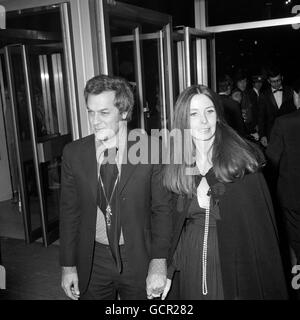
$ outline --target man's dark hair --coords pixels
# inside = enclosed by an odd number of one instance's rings
[[[222,75],[218,80],[218,92],[225,92],[229,89],[231,90],[233,82],[229,75]]]
[[[99,75],[94,77],[87,81],[84,91],[84,95],[86,103],[90,94],[97,95],[107,91],[111,91],[115,92],[115,96],[114,103],[115,107],[119,109],[120,114],[127,111],[127,120],[130,120],[134,103],[134,98],[133,93],[128,82],[124,78],[112,76],[103,75]]]
[[[242,80],[247,79],[247,75],[246,71],[242,69],[239,69],[235,72],[234,77],[234,82],[237,83],[237,82]]]
[[[279,76],[277,75],[281,75],[281,72],[279,68],[275,66],[271,67],[268,70],[268,78],[273,78]]]

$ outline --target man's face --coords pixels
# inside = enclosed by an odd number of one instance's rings
[[[122,119],[118,108],[115,107],[114,103],[115,95],[115,91],[106,91],[97,95],[91,94],[88,96],[87,103],[88,114],[90,126],[97,139],[103,141],[107,140],[113,137],[118,133],[119,129],[119,123]]]
[[[237,86],[241,91],[245,91],[247,86],[247,79],[245,78],[246,79],[242,79],[238,81],[237,82]]]
[[[273,89],[277,89],[281,88],[282,84],[282,77],[279,73],[279,75],[275,77],[269,77],[268,81],[269,81],[270,84]]]
[[[253,83],[253,87],[257,89],[259,92],[261,90],[262,86],[262,82],[261,81],[257,81]]]

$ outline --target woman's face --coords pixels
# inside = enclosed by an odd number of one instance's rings
[[[215,134],[216,129],[217,117],[216,111],[212,101],[206,95],[202,94],[197,94],[191,99],[190,110],[190,120],[191,134],[194,140],[207,141],[213,139]]]

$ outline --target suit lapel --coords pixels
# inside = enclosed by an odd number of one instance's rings
[[[289,90],[283,89],[282,101],[282,105],[285,101],[289,100],[290,97],[288,91]]]
[[[82,149],[83,149],[81,156],[84,170],[87,180],[89,183],[93,197],[96,203],[97,197],[97,165],[96,154],[95,139],[94,135],[90,135],[88,139],[84,141]]]
[[[134,143],[134,141],[128,141],[128,138],[127,141],[127,145],[125,149],[126,154],[124,154],[122,166],[121,164],[121,174],[119,187],[118,189],[120,193],[121,193],[126,184],[136,168],[137,168],[138,164],[131,164],[131,163],[128,158],[128,153],[130,149],[130,148]],[[124,161],[126,158],[126,163],[124,163]]]
[[[278,110],[278,107],[273,93],[271,89],[270,88],[270,92],[269,96],[270,94],[270,99],[272,103],[272,104],[276,111]]]
[[[97,165],[96,152],[95,139],[94,135],[90,135],[83,143],[81,157],[82,157],[81,162],[82,162],[85,174],[89,183],[94,200],[97,201],[97,183],[98,179],[97,174]],[[132,165],[128,159],[128,152],[130,148],[135,142],[133,141],[127,141],[127,145],[125,149],[126,153],[125,155],[127,163],[123,163],[121,167],[121,172],[120,183],[118,189],[120,193],[123,189],[131,176],[138,165]]]

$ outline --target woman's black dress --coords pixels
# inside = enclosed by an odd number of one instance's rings
[[[180,299],[184,300],[188,299],[195,300],[217,300],[224,299],[222,281],[218,244],[218,239],[216,221],[220,219],[219,210],[210,210],[209,217],[209,225],[207,243],[207,265],[206,270],[207,294],[203,294],[203,248],[205,228],[205,218],[206,210],[200,207],[198,203],[197,196],[194,196],[189,207],[184,227],[176,250],[173,259],[173,263],[175,267],[179,272],[180,284]]]

